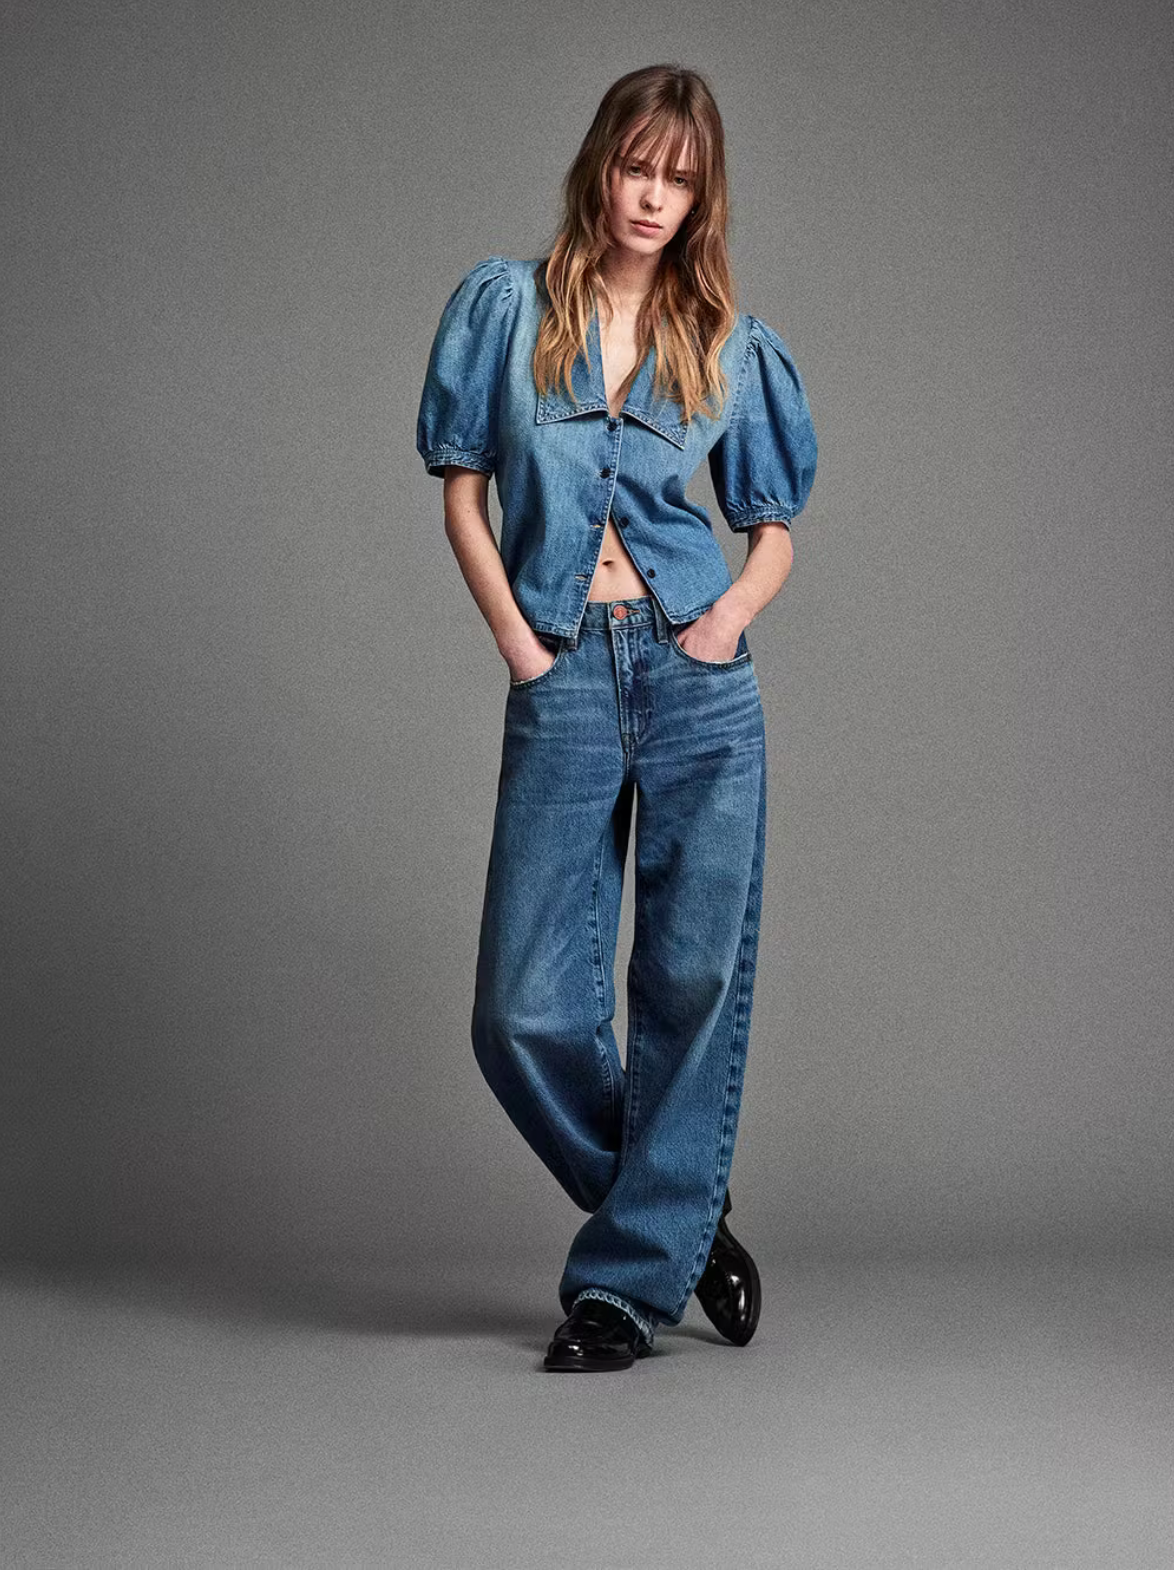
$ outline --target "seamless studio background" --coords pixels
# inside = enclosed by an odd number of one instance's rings
[[[447,293],[483,255],[538,256],[555,223],[557,187],[607,83],[632,65],[673,58],[707,72],[727,124],[738,301],[784,334],[807,380],[821,460],[788,585],[749,629],[771,744],[770,847],[755,1014],[731,1191],[763,1258],[1167,1251],[1171,1244],[1172,820],[1170,14],[1158,5],[841,4],[699,7],[584,30],[580,13],[457,6],[61,3],[5,8],[3,483],[4,952],[0,1244],[14,1261],[247,1262],[265,1271],[390,1270],[424,1246],[482,1276],[535,1265],[554,1280],[577,1213],[514,1133],[478,1075],[467,1039],[473,963],[508,676],[445,544],[440,493],[414,451],[414,419],[428,348]],[[694,481],[736,570],[742,558],[702,474]]]
[[[627,9],[372,0],[15,0],[0,11],[3,137],[0,662],[0,1320],[0,1560],[4,1565],[394,1570],[831,1570],[1170,1570],[1174,909],[1170,7],[1071,0],[804,0]],[[447,294],[479,258],[540,256],[556,225],[558,187],[607,85],[633,66],[672,59],[707,73],[727,125],[737,303],[783,333],[804,375],[821,443],[788,584],[749,628],[770,743],[768,860],[753,1022],[731,1186],[734,1225],[763,1272],[764,1314],[750,1347],[731,1349],[695,1309],[618,1380],[550,1381],[541,1369],[577,1211],[509,1124],[474,1065],[468,1023],[509,675],[463,583],[413,437],[427,355]],[[725,529],[704,468],[692,485],[738,571],[745,542]],[[620,933],[618,1035],[632,922],[630,882]]]

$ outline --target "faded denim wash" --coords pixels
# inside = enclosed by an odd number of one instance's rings
[[[700,413],[686,425],[675,400],[653,396],[655,349],[650,349],[617,418],[610,417],[605,391],[597,310],[588,321],[587,362],[580,351],[571,376],[576,403],[560,388],[539,394],[530,365],[545,304],[533,274],[539,262],[492,257],[474,265],[449,296],[433,342],[417,418],[417,447],[431,475],[452,464],[494,475],[501,507],[501,554],[516,601],[534,631],[563,636],[577,633],[610,514],[629,553],[671,622],[678,625],[697,619],[730,585],[732,578],[706,509],[684,494],[690,478],[706,458],[719,506],[731,529],[743,530],[763,521],[791,521],[806,503],[815,477],[817,445],[803,383],[782,338],[760,319],[742,312],[719,357],[731,390],[717,422]]]
[[[476,1061],[507,1115],[587,1218],[572,1241],[557,1291],[565,1314],[582,1298],[603,1298],[627,1311],[650,1343],[659,1324],[678,1324],[703,1270],[721,1213],[738,1121],[756,967],[764,867],[767,787],[763,708],[745,631],[731,660],[707,662],[685,652],[677,635],[729,588],[732,577],[706,511],[684,489],[705,458],[719,506],[731,529],[795,519],[813,485],[817,447],[804,387],[782,338],[763,321],[742,312],[720,358],[730,389],[719,419],[682,420],[676,401],[653,397],[655,351],[650,349],[617,418],[607,410],[597,312],[572,370],[572,391],[537,392],[530,366],[544,304],[532,262],[492,257],[471,268],[447,300],[432,347],[417,422],[417,447],[431,475],[455,464],[495,476],[501,508],[500,552],[520,611],[556,658],[538,677],[508,683],[497,801],[481,919],[471,1029]],[[619,602],[587,599],[610,515],[650,592]],[[627,968],[628,1038],[624,1064],[614,1036],[615,960],[626,854],[634,825],[635,939]]]
[[[511,1120],[577,1205],[591,1214],[572,1241],[558,1291],[565,1314],[579,1297],[604,1297],[627,1310],[651,1343],[658,1323],[678,1324],[704,1266],[721,1211],[737,1129],[756,965],[765,850],[766,767],[762,702],[745,632],[730,661],[704,662],[684,651],[654,596],[586,604],[577,637],[548,638],[555,662],[535,678],[509,683],[498,792],[480,932],[472,1026],[476,1061]],[[635,933],[628,971],[628,1035],[625,1070],[614,1035],[614,968],[625,861],[634,813]]]

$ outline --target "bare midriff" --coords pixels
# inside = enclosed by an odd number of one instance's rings
[[[646,581],[639,572],[622,542],[619,531],[609,516],[604,529],[600,555],[587,596],[589,600],[609,601],[642,596],[650,592]]]

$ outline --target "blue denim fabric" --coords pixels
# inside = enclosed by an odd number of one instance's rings
[[[538,393],[531,362],[545,303],[533,275],[538,262],[492,257],[473,266],[448,298],[432,346],[417,419],[417,447],[430,474],[441,475],[450,463],[494,475],[501,508],[501,553],[515,599],[534,631],[573,637],[579,627],[610,513],[633,560],[673,624],[695,620],[730,586],[731,576],[706,508],[685,495],[686,484],[706,459],[719,506],[730,527],[738,531],[764,521],[790,522],[806,504],[815,476],[817,445],[803,383],[783,339],[760,319],[742,312],[719,357],[730,388],[718,421],[699,412],[686,426],[677,401],[654,395],[655,350],[650,348],[617,419],[610,416],[605,392],[597,310],[587,325],[587,359],[580,351],[572,371],[573,400],[564,390]]]
[[[577,637],[548,637],[556,658],[546,672],[508,685],[498,793],[480,931],[472,1025],[475,1060],[513,1123],[580,1209],[590,1213],[571,1244],[558,1292],[565,1314],[581,1296],[599,1296],[625,1307],[651,1340],[657,1323],[678,1324],[704,1266],[721,1211],[736,1136],[755,975],[765,849],[766,767],[763,708],[745,632],[731,660],[707,663],[685,652],[654,595],[586,604]],[[629,1028],[626,1065],[621,1064],[614,1033],[616,948],[625,858],[634,815],[635,932],[627,974]]]

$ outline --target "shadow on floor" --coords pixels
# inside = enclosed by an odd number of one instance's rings
[[[359,1335],[502,1339],[543,1352],[563,1311],[544,1271],[531,1269],[511,1279],[500,1270],[496,1280],[479,1279],[476,1269],[459,1271],[450,1266],[427,1280],[399,1280],[393,1272],[318,1269],[294,1272],[288,1266],[265,1269],[239,1264],[13,1262],[0,1267],[0,1289],[97,1306],[103,1302],[206,1323],[295,1325]],[[726,1344],[704,1320],[661,1329],[660,1334]]]

